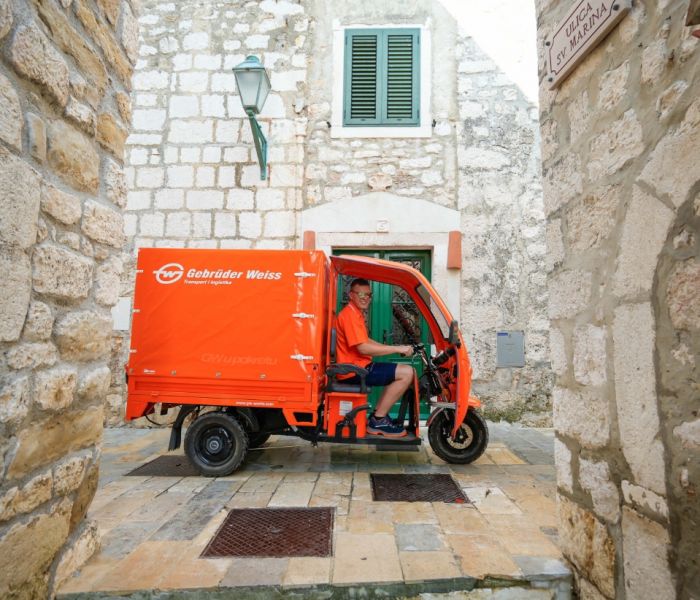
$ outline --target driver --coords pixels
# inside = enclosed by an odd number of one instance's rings
[[[337,338],[337,363],[350,363],[369,370],[366,380],[367,386],[385,386],[373,413],[368,420],[367,432],[374,435],[381,435],[387,437],[402,437],[406,435],[406,431],[402,425],[395,424],[388,416],[389,410],[402,396],[414,380],[414,368],[407,364],[401,364],[372,362],[373,357],[384,356],[397,353],[408,357],[414,353],[411,345],[384,345],[369,338],[363,314],[369,309],[372,296],[369,281],[357,277],[350,285],[349,302],[339,313],[336,320]],[[346,383],[360,383],[359,375],[351,375],[344,378]]]

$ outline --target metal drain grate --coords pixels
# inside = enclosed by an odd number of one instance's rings
[[[333,508],[267,508],[263,509],[235,509],[231,510],[222,525],[202,553],[201,557],[222,557],[235,556],[258,557],[326,557],[332,555]]]
[[[186,456],[180,455],[163,455],[137,468],[126,474],[128,476],[167,476],[176,477],[199,476],[200,474],[197,470],[188,460]]]
[[[450,475],[442,474],[370,474],[374,501],[392,501],[415,502],[422,501],[431,502],[464,503],[470,502],[467,497],[455,482]]]

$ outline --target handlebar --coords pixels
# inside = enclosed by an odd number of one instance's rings
[[[438,366],[443,364],[456,354],[456,348],[450,345],[447,349],[437,354],[431,361],[433,365]],[[430,359],[426,351],[425,343],[413,343],[412,346],[414,351],[414,355],[420,356],[426,363],[430,361]]]
[[[444,364],[448,359],[456,354],[456,350],[454,346],[450,346],[444,351],[440,353],[433,358],[433,363],[437,366]]]

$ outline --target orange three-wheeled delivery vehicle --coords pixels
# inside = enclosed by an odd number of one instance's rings
[[[428,439],[436,455],[451,463],[470,463],[482,454],[489,438],[486,424],[476,409],[480,402],[470,394],[471,368],[464,340],[446,306],[425,277],[408,265],[358,256],[326,256],[322,251],[272,250],[141,249],[138,258],[130,356],[127,367],[128,389],[127,420],[151,414],[158,403],[162,410],[180,408],[172,427],[169,450],[180,447],[182,422],[191,415],[185,438],[185,452],[204,476],[223,476],[240,467],[248,449],[262,445],[271,434],[297,436],[312,442],[412,445],[421,443],[419,428],[421,409],[427,418]],[[365,369],[335,363],[335,313],[343,285],[355,277],[395,287],[411,305],[425,332],[426,345],[413,338],[415,354],[422,360],[422,373],[402,399],[395,419],[407,428],[407,436],[393,439],[366,434],[369,389],[364,382]],[[407,332],[417,332],[413,313],[396,315]],[[352,372],[359,375],[360,384],[350,385],[336,376]]]

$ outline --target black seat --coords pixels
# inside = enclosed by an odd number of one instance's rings
[[[326,370],[328,381],[325,391],[332,392],[368,394],[371,389],[367,387],[365,379],[368,373],[366,369],[347,363],[336,363],[337,356],[336,352],[337,338],[337,333],[335,327],[331,328],[330,343],[330,364]],[[360,383],[346,383],[344,379],[338,380],[337,375],[346,375],[348,374],[354,374],[360,377]]]

